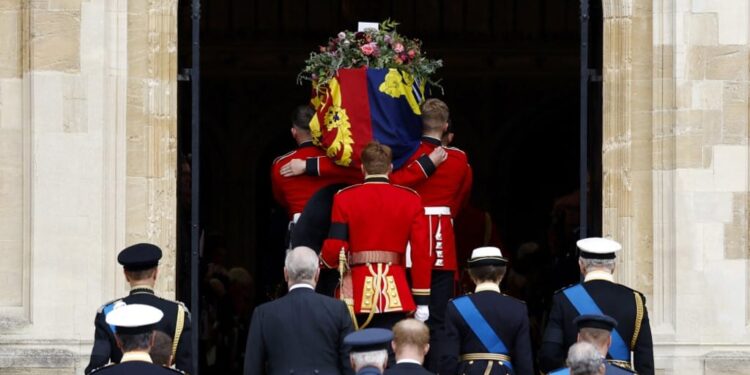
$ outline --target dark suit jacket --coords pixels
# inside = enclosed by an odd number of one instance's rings
[[[635,299],[636,293],[642,300],[644,308],[641,327],[633,349],[635,370],[639,375],[654,375],[654,367],[652,338],[648,316],[643,295],[625,286],[603,280],[592,280],[582,284],[604,314],[611,316],[618,321],[617,330],[629,347],[634,336],[636,315],[636,304]],[[545,331],[542,345],[538,354],[540,370],[546,372],[563,366],[569,347],[577,341],[577,329],[572,320],[579,315],[576,309],[561,291],[555,294],[553,298],[553,304]]]
[[[512,364],[517,375],[533,375],[533,369],[527,309],[524,303],[514,298],[492,291],[483,291],[460,298],[470,298],[478,310],[490,326],[502,340],[508,349]],[[447,307],[446,312],[444,352],[440,362],[440,374],[484,374],[487,367],[487,361],[459,362],[460,355],[470,353],[486,353],[487,350],[451,302]],[[491,374],[505,374],[505,367],[494,364]]]
[[[131,375],[135,374],[144,375],[173,375],[184,374],[184,372],[177,370],[145,362],[137,361],[130,361],[124,363],[107,366],[101,368],[93,369],[92,373],[96,375]]]
[[[434,375],[433,373],[428,371],[423,367],[414,363],[399,363],[401,364],[396,364],[388,368],[384,373],[384,375]]]
[[[344,336],[353,331],[352,323],[348,310],[343,302],[317,293],[307,288],[299,288],[291,291],[284,297],[264,304],[256,308],[252,317],[246,350],[244,375],[319,374],[350,374],[354,372],[350,369],[349,350],[343,343]]]
[[[120,302],[127,304],[143,304],[159,308],[164,314],[162,319],[156,326],[156,330],[162,331],[174,339],[176,327],[179,302],[167,300],[154,295],[152,290],[143,288],[132,290],[129,296],[108,303],[100,307],[95,318],[95,339],[89,364],[84,371],[86,375],[94,369],[105,366],[108,362],[118,363],[123,355],[117,346],[113,330],[106,322],[106,313],[107,307]],[[184,312],[184,321],[183,330],[178,343],[175,361],[175,367],[192,374],[191,326],[190,313],[183,304]]]

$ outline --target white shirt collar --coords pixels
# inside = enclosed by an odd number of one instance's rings
[[[153,363],[149,353],[145,352],[134,351],[130,352],[124,353],[121,359],[120,363],[134,361]]]
[[[491,291],[495,292],[500,293],[500,290],[499,285],[493,282],[484,282],[477,285],[476,285],[475,289],[475,293],[477,293],[483,291]]]
[[[584,282],[587,282],[593,280],[602,280],[612,282],[614,282],[614,278],[612,274],[606,271],[594,270],[595,271],[588,272],[584,278]]]
[[[405,358],[403,359],[397,360],[396,364],[405,363],[411,363],[416,364],[422,366],[422,363],[416,360],[412,359]]]
[[[289,291],[300,288],[305,288],[309,289],[314,290],[314,287],[311,285],[304,283],[297,283],[299,284],[295,284],[290,287],[289,286]]]

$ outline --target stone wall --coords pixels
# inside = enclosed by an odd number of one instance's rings
[[[645,292],[648,296],[658,373],[748,374],[750,307],[748,297],[748,182],[748,1],[704,0],[683,1],[679,0],[605,0],[604,117],[604,210],[605,234],[624,242],[625,250],[618,277],[621,281]]]
[[[0,281],[0,374],[80,374],[88,359],[93,338],[93,317],[99,305],[127,292],[115,254],[127,244],[143,241],[156,243],[166,251],[159,286],[163,295],[174,295],[176,125],[176,0],[127,1],[117,0],[0,0],[0,260]]]

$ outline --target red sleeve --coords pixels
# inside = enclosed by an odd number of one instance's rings
[[[417,212],[414,216],[414,220],[412,224],[410,238],[412,269],[411,267],[412,287],[412,294],[417,305],[429,305],[432,266],[435,260],[435,254],[431,254],[428,241],[429,236],[428,229],[428,220],[421,205],[421,199],[415,204]]]
[[[409,162],[401,168],[391,173],[390,177],[390,181],[394,184],[411,187],[414,187],[428,178],[435,172],[436,167],[425,153],[419,157]]]
[[[451,208],[453,217],[456,217],[459,213],[468,203],[470,198],[471,190],[473,182],[473,172],[470,165],[467,164],[467,169],[461,183],[461,187]]]
[[[288,204],[281,189],[281,181],[284,177],[280,173],[281,162],[273,164],[271,168],[271,179],[273,196],[276,201],[288,211]]]
[[[320,257],[323,264],[326,268],[337,268],[339,261],[339,255],[342,248],[347,252],[349,247],[348,240],[348,221],[345,209],[341,203],[340,196],[336,195],[334,200],[331,217],[331,228],[328,237],[324,242]]]
[[[332,183],[340,182],[350,184],[354,184],[361,183],[363,179],[362,171],[356,168],[346,167],[340,166],[334,163],[332,159],[324,156],[320,156],[318,157],[311,157],[306,159],[306,168],[305,173],[308,175],[328,178],[333,180]]]

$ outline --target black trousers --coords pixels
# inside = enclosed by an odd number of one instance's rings
[[[446,307],[450,300],[454,295],[455,286],[454,271],[433,270],[432,273],[429,309],[429,318],[427,324],[430,330],[430,349],[425,360],[425,367],[430,371],[437,372],[442,351],[441,344],[445,342],[445,334],[444,330]]]

